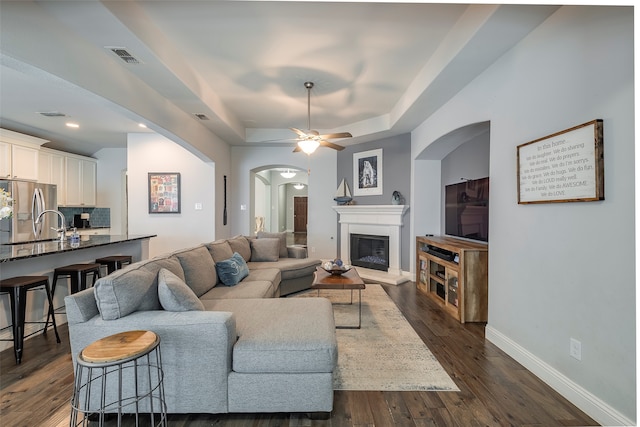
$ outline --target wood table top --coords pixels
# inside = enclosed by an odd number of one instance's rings
[[[112,362],[144,354],[152,349],[156,345],[158,338],[154,332],[141,330],[134,330],[120,333],[103,338],[87,346],[81,353],[83,359],[89,362],[98,363]]]
[[[365,289],[365,284],[361,277],[358,274],[356,269],[354,268],[340,275],[334,275],[328,272],[321,267],[317,267],[314,274],[314,278],[311,289]]]

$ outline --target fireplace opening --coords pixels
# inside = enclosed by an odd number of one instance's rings
[[[358,234],[350,234],[350,253],[351,265],[383,271],[388,271],[389,265],[389,236],[382,236]]]

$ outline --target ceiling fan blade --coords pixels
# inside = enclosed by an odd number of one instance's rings
[[[339,133],[333,133],[329,134],[319,135],[320,138],[325,139],[332,139],[349,138],[353,135],[348,132],[341,132]]]
[[[321,146],[323,146],[331,148],[336,150],[339,151],[343,150],[345,147],[342,146],[325,140],[320,140],[319,142]]]
[[[260,141],[260,143],[264,143],[283,142],[296,142],[300,140],[299,138],[287,138],[283,139],[279,139],[267,140]]]
[[[296,128],[290,128],[290,130],[291,130],[303,138],[307,136],[307,134],[301,130],[300,130]]]

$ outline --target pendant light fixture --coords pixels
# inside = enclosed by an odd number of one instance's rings
[[[280,172],[280,174],[283,178],[288,179],[290,179],[296,176],[296,173],[288,169],[286,171]]]

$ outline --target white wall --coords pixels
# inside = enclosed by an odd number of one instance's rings
[[[249,206],[252,202],[250,193],[251,181],[251,170],[266,166],[275,167],[282,165],[289,165],[304,170],[311,170],[308,179],[308,204],[309,226],[307,234],[307,241],[309,249],[309,255],[313,257],[331,259],[335,257],[338,249],[336,244],[337,228],[337,214],[332,208],[334,194],[337,188],[336,175],[336,151],[320,147],[311,157],[301,153],[292,153],[292,147],[267,147],[263,148],[234,146],[231,150],[231,166],[234,191],[231,198],[230,211],[233,215],[232,230],[233,235],[249,233],[251,220]],[[241,205],[247,205],[247,210],[240,210]]]
[[[412,158],[416,159],[429,144],[451,131],[469,124],[488,120],[491,124],[490,167],[491,190],[489,250],[489,319],[487,337],[557,389],[597,420],[606,425],[629,425],[636,419],[636,369],[634,203],[634,142],[633,9],[621,7],[569,7],[563,7],[414,131],[412,135]],[[605,200],[600,202],[517,205],[516,190],[516,146],[594,119],[604,119]],[[422,217],[430,224],[436,223],[427,207],[415,203],[414,230],[420,232]],[[569,357],[569,340],[572,336],[582,342],[582,361]],[[424,172],[415,172],[413,188],[417,188]],[[424,160],[415,161],[414,172],[425,164]]]
[[[158,134],[129,134],[127,163],[129,186],[128,202],[129,208],[129,235],[158,234],[150,242],[149,255],[151,257],[179,249],[215,240],[216,236],[216,206],[215,199],[216,177],[214,164],[203,161],[177,144]],[[181,176],[181,213],[171,214],[149,214],[148,209],[148,172],[179,172]],[[195,203],[202,203],[202,210],[195,210]]]
[[[264,228],[265,231],[268,231],[270,214],[269,203],[267,198],[270,191],[271,187],[270,185],[266,185],[262,179],[256,175],[255,179],[254,196],[254,217],[262,217],[265,219]],[[250,231],[254,231],[254,227],[252,226]]]
[[[126,234],[126,226],[123,215],[126,215],[126,204],[124,201],[125,194],[123,192],[123,173],[127,168],[127,152],[126,148],[105,148],[98,151],[94,156],[98,160],[97,175],[97,207],[110,207],[110,233],[115,235]]]

